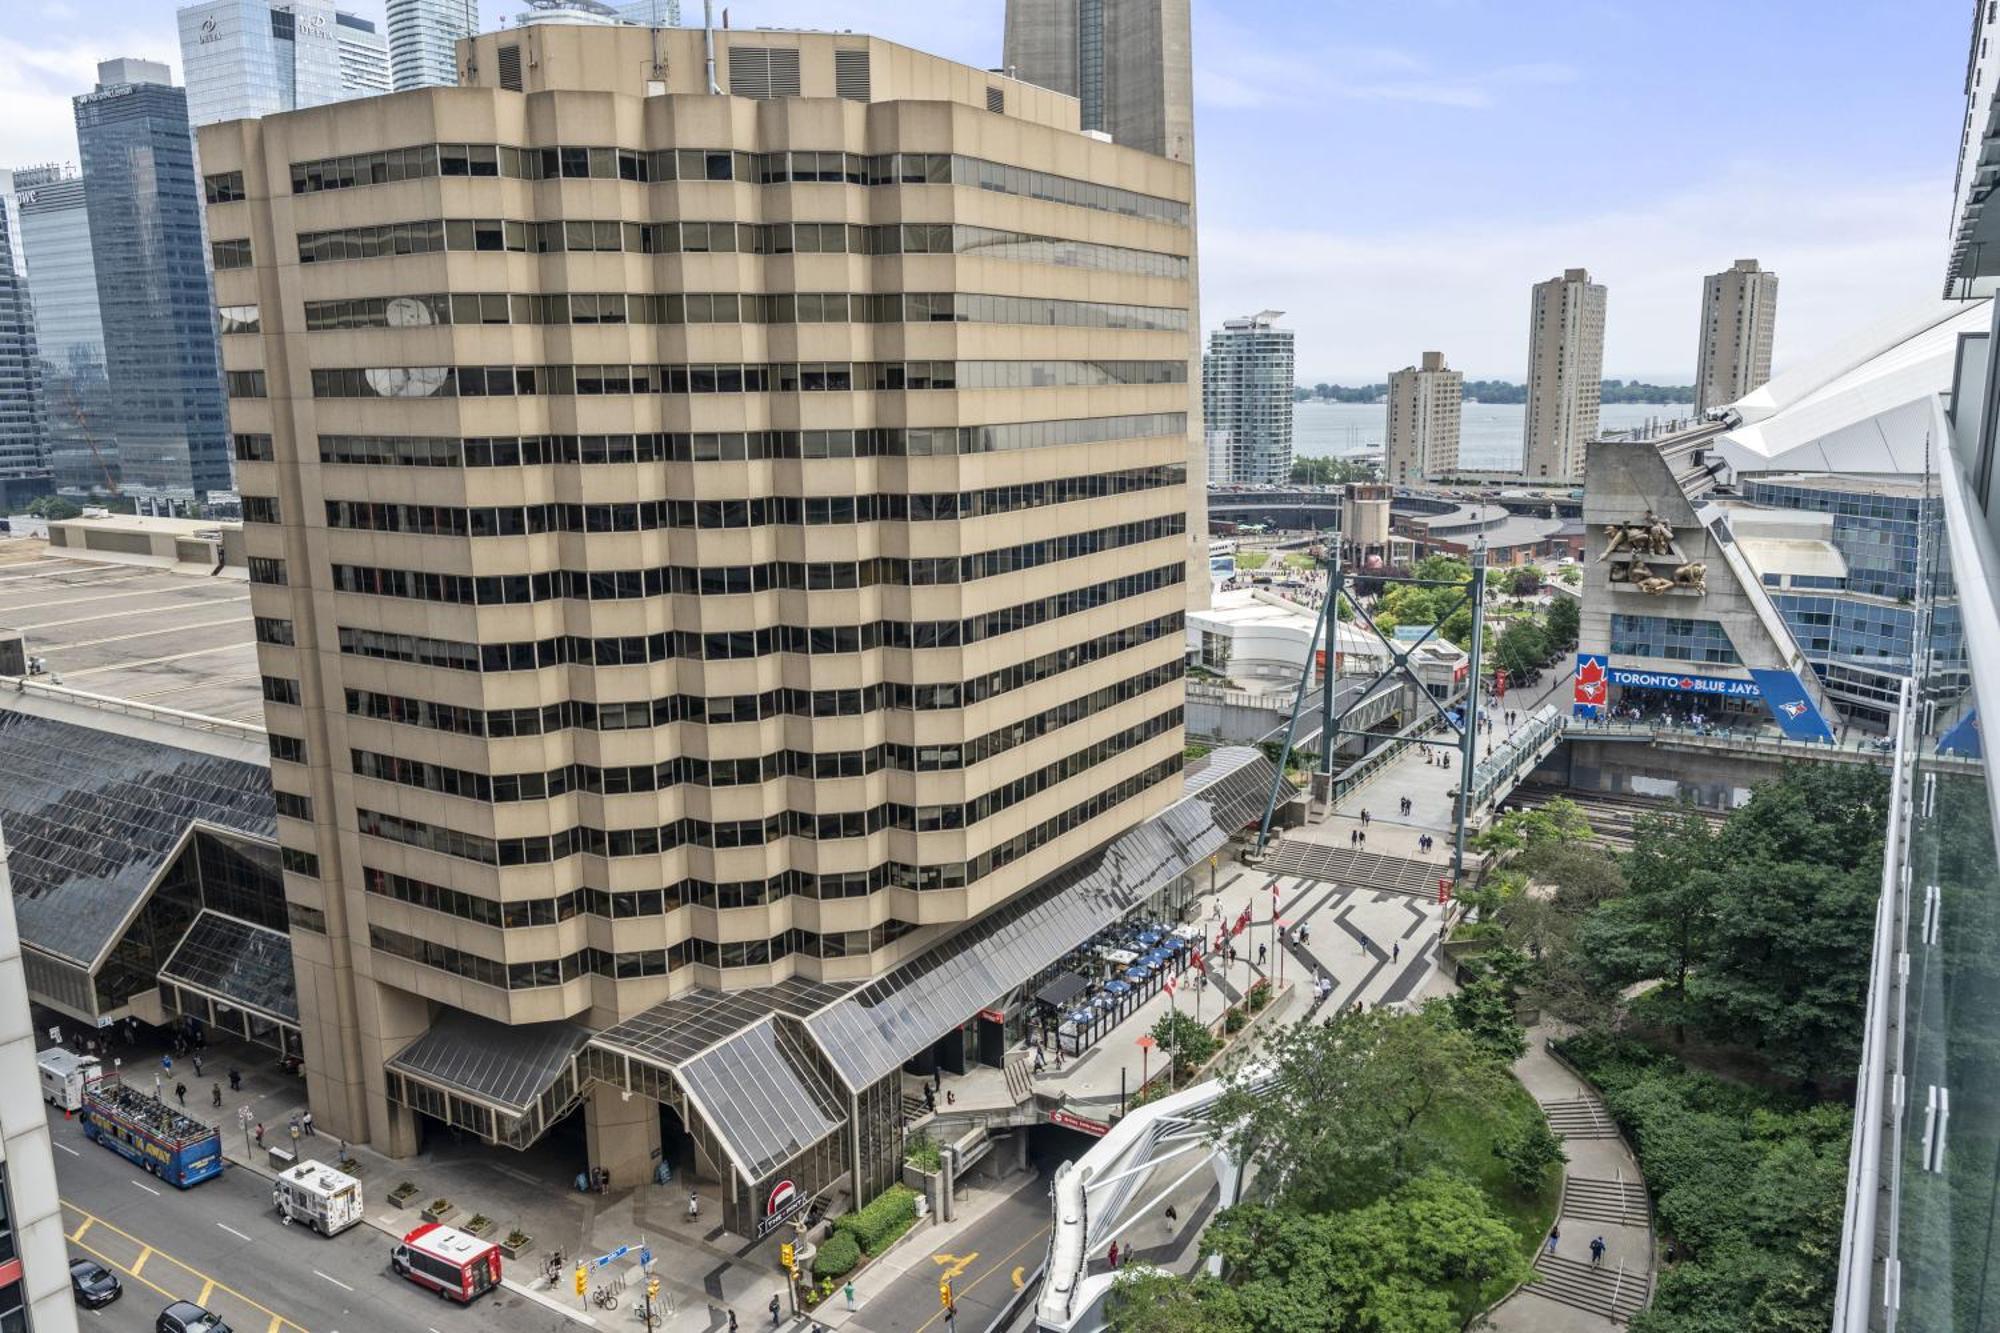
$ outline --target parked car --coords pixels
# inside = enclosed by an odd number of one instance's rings
[[[156,1333],[233,1333],[231,1327],[218,1316],[191,1302],[175,1301],[161,1311],[156,1321]]]
[[[96,1309],[120,1298],[122,1287],[118,1279],[100,1264],[87,1259],[71,1258],[69,1267],[74,1299],[82,1307]]]

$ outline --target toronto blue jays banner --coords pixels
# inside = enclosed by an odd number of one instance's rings
[[[1788,739],[1831,743],[1834,737],[1825,719],[1814,706],[1797,676],[1788,670],[1751,668],[1751,674],[1780,729]]]

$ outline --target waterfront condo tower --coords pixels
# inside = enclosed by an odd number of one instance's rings
[[[1592,282],[1586,269],[1569,269],[1560,276],[1535,285],[1532,294],[1523,469],[1529,481],[1575,482],[1582,479],[1586,446],[1598,434],[1607,289]]]

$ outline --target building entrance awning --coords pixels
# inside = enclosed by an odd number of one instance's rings
[[[1039,1002],[1053,1009],[1060,1009],[1088,988],[1088,981],[1074,973],[1065,972],[1060,974],[1038,990],[1034,998]]]
[[[160,970],[161,980],[296,1030],[300,1024],[290,935],[250,923],[207,908],[199,914]]]
[[[524,1148],[570,1109],[581,1095],[575,1057],[591,1036],[588,1030],[567,1022],[506,1025],[462,1011],[443,1012],[430,1029],[386,1062],[392,1100],[498,1142]]]

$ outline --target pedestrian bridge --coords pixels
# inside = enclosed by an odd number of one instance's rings
[[[1243,1170],[1215,1129],[1211,1113],[1227,1087],[1223,1080],[1212,1079],[1131,1110],[1080,1158],[1057,1168],[1051,1188],[1051,1229],[1043,1284],[1036,1305],[1036,1328],[1044,1333],[1099,1333],[1108,1327],[1104,1305],[1117,1276],[1105,1262],[1093,1273],[1090,1261],[1107,1257],[1110,1247],[1145,1218],[1155,1218],[1176,1189],[1206,1168],[1215,1172],[1223,1208],[1240,1198]],[[1267,1086],[1272,1075],[1257,1066],[1245,1071],[1245,1081],[1253,1090]],[[1164,1187],[1152,1188],[1156,1173],[1174,1176]]]

